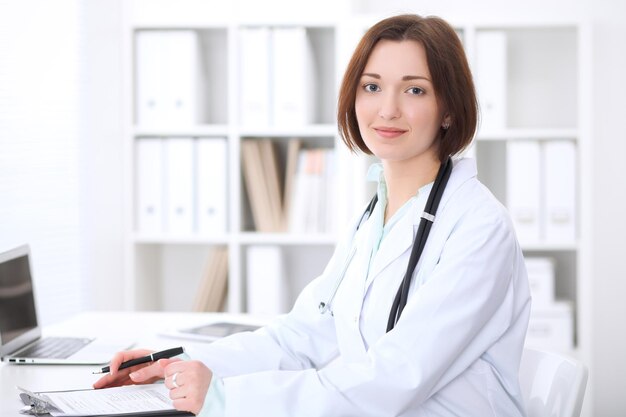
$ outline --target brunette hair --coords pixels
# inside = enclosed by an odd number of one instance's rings
[[[369,29],[359,43],[346,69],[339,93],[337,113],[339,132],[343,140],[352,151],[359,149],[367,154],[371,154],[360,134],[355,109],[355,100],[361,77],[372,50],[380,39],[396,41],[413,40],[422,44],[425,50],[429,70],[437,99],[445,114],[449,115],[451,122],[448,129],[439,128],[438,138],[438,155],[441,162],[449,156],[459,153],[469,145],[476,131],[478,114],[478,106],[474,84],[465,53],[460,40],[455,31],[447,22],[440,18],[406,14],[392,17],[382,20]]]

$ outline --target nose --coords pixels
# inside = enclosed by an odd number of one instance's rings
[[[391,94],[383,94],[381,98],[380,108],[378,113],[380,118],[387,120],[392,120],[400,116],[400,109],[398,105],[397,98],[395,95],[390,93]]]

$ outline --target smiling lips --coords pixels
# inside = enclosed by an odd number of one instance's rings
[[[407,130],[389,127],[375,127],[373,128],[377,133],[378,135],[384,138],[395,138],[400,136],[406,132]]]

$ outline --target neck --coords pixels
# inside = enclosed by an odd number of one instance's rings
[[[418,161],[383,161],[384,174],[387,187],[387,207],[385,211],[385,223],[405,203],[418,192],[420,188],[434,181],[438,172],[441,162],[435,157],[433,158],[424,158]]]

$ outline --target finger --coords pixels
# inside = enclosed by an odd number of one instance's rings
[[[119,374],[115,377],[110,374],[107,374],[98,380],[93,384],[93,388],[95,389],[108,388],[112,387],[126,385],[134,383],[128,376],[129,375],[122,376]]]
[[[171,388],[169,391],[169,395],[170,399],[174,400],[187,397],[188,396],[188,389],[189,388],[180,386],[181,387],[175,388]]]
[[[164,373],[165,377],[164,381],[167,388],[171,390],[177,389],[183,386],[185,382],[181,381],[181,376],[185,371],[189,371],[189,362],[176,359],[177,360],[169,360],[169,364],[164,361],[160,363],[164,366]]]
[[[175,362],[181,362],[183,361],[179,358],[163,358],[165,359],[160,359],[156,362],[165,370],[168,367]]]
[[[166,376],[170,376],[176,372],[182,372],[189,368],[192,361],[183,361],[178,358],[173,358],[169,359],[163,359],[158,362],[164,367],[164,371]]]
[[[131,372],[131,368],[126,369],[122,372],[119,372],[118,368],[122,362],[135,358],[144,356],[150,353],[150,350],[141,349],[136,350],[132,350],[119,352],[114,355],[109,365],[110,373],[105,375],[94,383],[93,386],[96,389],[130,384],[133,382],[128,378],[128,374]]]
[[[179,389],[180,388],[184,385],[184,383],[181,379],[182,372],[174,372],[165,377],[164,381],[165,385],[170,391]]]
[[[166,377],[165,382],[166,386],[170,389],[181,387],[186,386],[193,387],[200,392],[206,393],[212,378],[212,371],[201,362],[199,361],[181,361],[168,365],[165,369],[165,373]],[[176,384],[172,383],[176,374]]]
[[[148,355],[155,351],[144,349],[136,349],[132,350],[123,351],[119,352],[114,355],[109,365],[110,372],[112,375],[116,375],[118,371],[119,367],[122,363],[132,359],[143,357]],[[136,367],[130,367],[128,373],[131,369]]]
[[[137,370],[132,371],[129,375],[133,382],[138,383],[144,383],[150,380],[155,380],[165,378],[164,368],[158,361],[147,366],[145,366]]]
[[[155,368],[154,372],[150,371],[152,376],[154,377],[159,374],[159,378],[163,379],[167,378],[167,373],[165,370],[171,363],[175,362],[179,362],[181,360],[178,358],[169,358],[165,359],[159,359],[159,360],[155,362]]]

